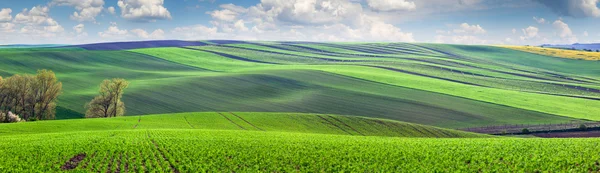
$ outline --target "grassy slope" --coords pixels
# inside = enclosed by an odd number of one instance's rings
[[[123,117],[108,119],[85,119],[30,122],[26,123],[0,124],[0,135],[14,135],[48,133],[60,133],[90,131],[135,130],[164,129],[187,129],[220,130],[260,131],[279,132],[312,133],[364,136],[422,137],[486,137],[483,135],[408,123],[396,121],[361,117],[314,114],[284,113],[258,113],[223,112],[219,113],[187,113]]]
[[[203,51],[178,48],[160,48],[125,51],[98,51],[38,49],[0,51],[2,64],[8,67],[0,69],[0,74],[4,76],[15,73],[32,73],[37,69],[45,68],[56,71],[65,88],[65,93],[61,96],[59,106],[78,112],[83,112],[83,104],[93,97],[101,80],[112,77],[123,77],[133,82],[125,97],[129,115],[183,112],[211,111],[290,112],[326,113],[377,117],[452,128],[459,128],[488,125],[528,123],[554,123],[570,121],[579,118],[596,120],[600,118],[592,113],[600,111],[600,101],[525,92],[531,88],[542,88],[531,92],[547,92],[568,95],[580,95],[596,97],[596,93],[577,90],[565,87],[558,88],[542,78],[554,83],[599,88],[597,82],[579,76],[572,61],[554,65],[552,69],[539,69],[534,63],[516,64],[509,58],[501,58],[513,54],[521,57],[518,51],[505,53],[502,47],[484,51],[468,50],[460,46],[430,45],[426,46],[471,57],[466,60],[449,56],[411,44],[344,44],[340,46],[351,46],[348,51],[342,52],[342,47],[327,49],[328,45],[305,46],[340,52],[320,56],[321,52],[270,43],[271,47],[249,44],[239,46],[280,53],[271,53],[236,49],[234,45],[230,47],[211,46],[194,48],[234,55],[253,60],[280,62],[288,65],[278,65],[249,62],[221,56]],[[533,73],[510,70],[509,66],[527,71],[544,70],[587,81],[586,83],[574,82],[540,73]],[[405,70],[425,75],[441,77],[438,79],[379,68],[360,66],[365,64]],[[438,68],[447,68],[494,76],[490,77],[465,76],[455,72],[447,72]],[[405,53],[379,55],[359,53],[350,49],[376,52],[381,45],[380,51]],[[334,62],[317,58],[333,58],[338,59],[359,60],[362,62]],[[453,81],[469,82],[489,86],[481,87],[462,84]],[[538,79],[514,75],[511,73],[518,73],[540,77]],[[418,52],[418,56],[409,53]],[[536,84],[525,88],[529,84]]]

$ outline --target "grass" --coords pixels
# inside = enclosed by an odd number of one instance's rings
[[[437,139],[415,138],[377,137],[274,132],[173,129],[94,131],[5,136],[0,141],[0,160],[4,163],[0,167],[1,172],[29,172],[33,171],[52,172],[64,171],[66,163],[77,156],[85,157],[70,164],[77,163],[71,170],[78,172],[144,172],[150,170],[160,172],[196,172],[200,171],[219,172],[403,172],[446,172],[450,171],[467,172],[542,172],[555,171],[592,172],[600,170],[598,164],[600,159],[596,153],[600,150],[598,139],[511,139],[507,138],[493,139]],[[13,147],[15,143],[20,144],[18,150]]]
[[[533,46],[499,46],[502,47],[516,50],[523,51],[538,54],[555,57],[564,58],[575,59],[586,60],[590,60],[595,61],[600,60],[600,53],[596,52],[592,52],[577,50],[560,49],[556,48],[548,48]]]

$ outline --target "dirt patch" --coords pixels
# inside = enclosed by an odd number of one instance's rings
[[[77,168],[77,167],[81,161],[85,159],[86,155],[85,153],[80,153],[71,158],[61,166],[61,168],[63,171],[66,170],[71,170]]]

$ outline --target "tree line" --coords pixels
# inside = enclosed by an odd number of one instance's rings
[[[25,74],[17,74],[7,78],[0,77],[0,123],[41,120],[50,120],[56,118],[56,109],[58,98],[62,91],[62,83],[58,81],[55,73],[49,70],[38,70],[35,75]],[[99,94],[84,106],[87,110],[85,116],[87,118],[107,118],[121,116],[125,114],[125,104],[121,101],[124,91],[130,84],[124,79],[103,80],[100,86]]]
[[[31,75],[27,74],[21,75],[18,74],[4,79],[0,76],[0,114],[3,115],[2,120],[5,122],[14,121],[14,117],[12,118],[8,115],[19,116],[25,120],[40,120],[55,119],[55,110],[58,97],[62,90],[62,83],[57,81],[58,80],[53,72],[49,70],[38,70],[36,75]]]

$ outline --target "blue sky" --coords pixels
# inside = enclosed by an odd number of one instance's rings
[[[600,42],[600,0],[25,0],[18,1],[2,0],[0,4],[0,44],[75,44],[99,42],[172,39],[191,40],[221,39],[248,40],[341,41],[429,42],[460,44],[503,44],[532,45],[548,43],[558,44]]]

